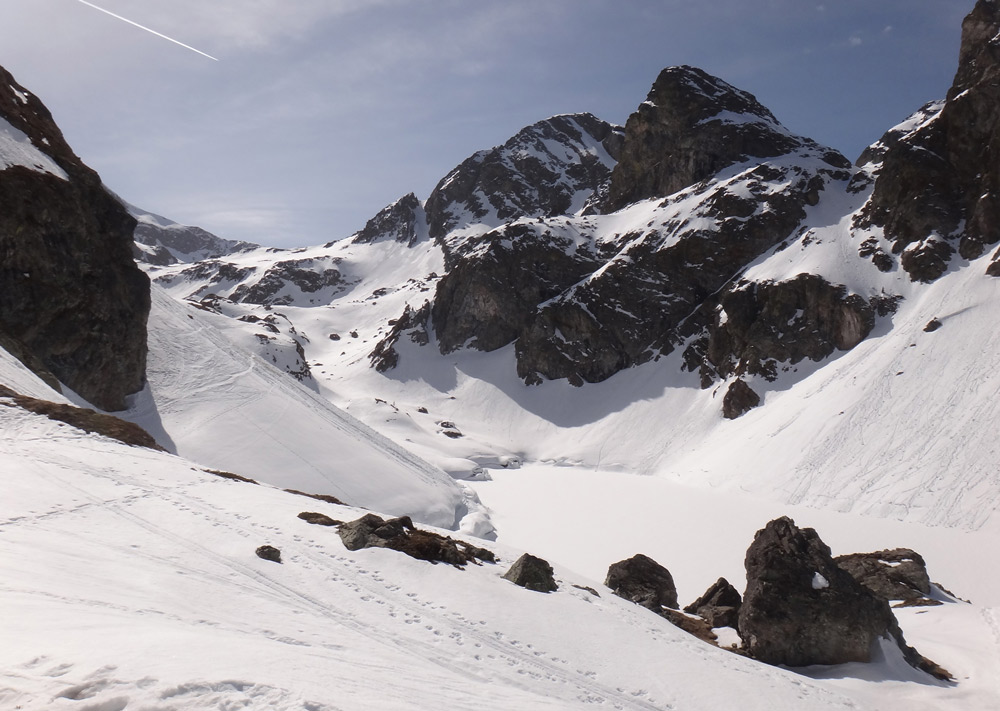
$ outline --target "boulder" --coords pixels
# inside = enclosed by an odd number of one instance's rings
[[[407,529],[413,530],[413,525],[410,517],[403,517],[386,520],[374,514],[366,514],[354,521],[348,522],[340,526],[339,535],[346,548],[353,551],[368,547],[388,547],[388,540],[403,535]]]
[[[311,524],[326,526],[342,525],[342,522],[334,519],[324,514],[317,512],[301,512],[297,517]]]
[[[262,545],[256,549],[255,553],[260,558],[272,562],[281,563],[281,554],[279,549],[269,545]]]
[[[609,567],[605,583],[616,595],[658,612],[663,606],[674,609],[678,608],[677,592],[673,579],[669,571],[654,560],[642,554],[638,554],[629,559],[617,562]]]
[[[443,562],[462,568],[466,563],[495,562],[495,556],[491,551],[429,531],[417,529],[408,516],[385,520],[374,514],[366,514],[357,520],[339,525],[339,535],[346,548],[353,551],[368,547],[381,547],[398,551],[417,559],[434,563]]]
[[[727,419],[735,419],[759,406],[761,401],[760,397],[742,378],[738,378],[730,384],[723,399],[723,416]]]
[[[812,528],[800,529],[786,516],[770,522],[756,534],[746,556],[747,587],[739,615],[738,631],[748,654],[764,662],[792,666],[826,665],[871,661],[876,643],[881,639],[892,640],[898,645],[908,663],[939,678],[950,678],[948,672],[926,659],[906,644],[889,604],[859,583],[833,560],[829,549]]]
[[[708,623],[711,628],[722,627],[728,627],[737,628],[739,612],[742,602],[739,592],[724,578],[720,578],[710,586],[704,594],[691,604],[684,608],[684,612],[700,616]]]
[[[855,579],[882,599],[890,601],[916,601],[924,598],[931,593],[931,585],[923,558],[913,550],[900,548],[869,553],[852,554],[840,556],[834,559],[838,566],[850,573]]]
[[[502,577],[515,584],[534,591],[547,593],[555,591],[559,588],[555,581],[552,567],[547,561],[526,553],[520,557]]]

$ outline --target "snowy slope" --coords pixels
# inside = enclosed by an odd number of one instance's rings
[[[977,711],[997,702],[978,682],[955,686],[900,681],[892,659],[875,667],[814,670],[832,679],[816,681],[727,653],[695,640],[649,612],[602,591],[600,598],[572,586],[589,582],[556,565],[560,591],[547,595],[521,589],[499,578],[518,552],[499,547],[500,564],[460,569],[413,560],[387,549],[347,552],[334,532],[297,519],[299,510],[320,510],[345,519],[362,513],[271,489],[215,478],[170,455],[136,449],[66,429],[40,418],[0,407],[0,423],[7,435],[0,445],[0,461],[9,482],[0,506],[0,606],[0,700],[7,709],[312,709],[575,709],[597,707],[646,710],[743,708],[769,711],[888,708],[905,695],[907,708],[924,710],[954,703]],[[966,638],[982,662],[997,655],[989,630]],[[255,558],[254,549],[265,542],[283,550],[281,565]],[[946,611],[942,621],[976,627],[957,607]]]
[[[417,520],[453,528],[476,506],[473,495],[459,487],[449,477],[342,412],[271,365],[231,344],[210,322],[211,316],[187,304],[180,304],[154,287],[149,332],[148,385],[125,416],[153,433],[167,449],[209,467],[228,470],[286,488],[334,496],[353,505],[413,516]]]

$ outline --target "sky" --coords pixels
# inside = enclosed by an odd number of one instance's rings
[[[853,160],[866,145],[927,101],[944,97],[956,68],[961,22],[974,0],[505,0],[98,0],[92,3],[215,57],[218,62],[107,15],[78,0],[0,0],[0,64],[47,104],[74,150],[126,201],[179,222],[199,225],[223,237],[274,246],[308,246],[350,236],[381,208],[411,191],[424,200],[442,177],[470,154],[502,143],[521,128],[552,115],[587,111],[622,125],[644,98],[662,67],[692,64],[756,95],[789,129],[840,150]]]

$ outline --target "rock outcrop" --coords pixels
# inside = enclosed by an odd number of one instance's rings
[[[415,245],[422,233],[426,231],[426,220],[422,206],[415,194],[410,193],[383,209],[367,222],[364,228],[352,236],[352,241],[361,244],[368,244],[383,240],[390,240],[411,246]]]
[[[551,565],[545,560],[526,553],[520,557],[502,577],[507,580],[532,591],[548,593],[556,591],[558,588]]]
[[[138,425],[104,413],[99,413],[89,409],[51,402],[22,395],[0,384],[0,406],[17,407],[29,412],[47,417],[52,420],[64,423],[85,432],[98,434],[132,446],[137,446],[166,452],[148,432]]]
[[[886,135],[879,146],[863,155],[862,162],[881,158],[873,193],[858,225],[882,227],[887,245],[913,281],[930,282],[942,276],[956,253],[965,259],[974,259],[1000,239],[1000,144],[1000,115],[994,110],[1000,99],[1000,7],[992,0],[980,0],[963,22],[958,71],[945,102],[926,107],[897,130]],[[1000,274],[995,260],[989,272]]]
[[[150,305],[149,282],[131,258],[135,221],[101,183],[100,177],[73,153],[43,103],[18,84],[7,71],[0,69],[0,308],[0,335],[28,356],[21,358],[28,367],[41,367],[95,405],[106,410],[124,410],[127,396],[140,390],[145,383],[146,321]]]
[[[873,328],[881,303],[872,304],[861,296],[849,293],[845,287],[831,284],[818,275],[802,274],[788,281],[759,283],[742,282],[723,293],[703,336],[690,344],[685,352],[686,367],[700,371],[703,386],[708,386],[717,378],[727,378],[733,375],[760,376],[770,381],[776,380],[781,366],[796,364],[805,359],[819,361],[838,351],[850,350],[868,336]]]
[[[825,665],[871,661],[874,647],[881,638],[895,642],[911,665],[942,678],[949,678],[948,673],[922,657],[906,643],[888,603],[858,582],[834,561],[828,548],[813,529],[799,529],[790,518],[783,517],[770,522],[756,534],[746,556],[747,585],[739,615],[738,630],[747,654],[767,663],[794,666]]]
[[[428,329],[431,310],[430,302],[425,302],[420,308],[414,309],[407,303],[402,315],[394,322],[390,321],[390,331],[379,342],[369,355],[371,361],[376,370],[383,373],[396,367],[400,358],[396,346],[401,338],[406,335],[410,341],[419,345],[426,345],[429,341]]]
[[[366,514],[360,518],[340,525],[338,533],[346,548],[352,551],[370,547],[387,548],[398,551],[416,559],[433,563],[442,562],[461,568],[470,563],[479,564],[479,561],[495,562],[495,556],[491,551],[429,531],[417,529],[409,516],[388,519],[384,519],[374,514]]]
[[[637,554],[631,558],[612,564],[609,568],[605,583],[616,595],[658,612],[663,607],[674,609],[678,608],[677,591],[672,577],[669,571],[654,560],[642,554]]]
[[[890,601],[913,601],[925,598],[931,593],[931,584],[923,558],[913,550],[900,548],[867,553],[842,555],[834,559],[837,565],[852,575],[856,580],[881,598]]]
[[[702,596],[684,608],[684,612],[700,616],[708,623],[711,628],[728,627],[737,628],[739,613],[742,603],[742,599],[739,592],[724,578],[720,578],[711,585]]]

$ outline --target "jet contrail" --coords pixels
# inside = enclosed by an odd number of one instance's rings
[[[215,61],[219,61],[218,59],[201,51],[172,38],[158,32],[107,10],[84,0],[78,0],[79,2],[129,24],[151,33],[155,35],[199,54]]]

